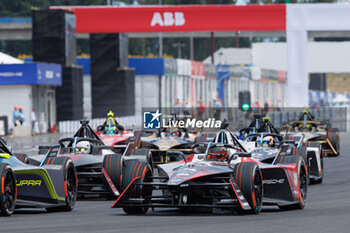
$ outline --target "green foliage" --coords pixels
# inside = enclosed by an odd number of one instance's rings
[[[32,52],[32,41],[30,40],[13,40],[9,41],[0,41],[0,51],[8,54],[15,57],[18,57],[18,55],[23,54],[31,54]]]
[[[0,15],[3,17],[7,17],[5,16],[12,17],[20,17],[31,16],[31,11],[32,7],[46,8],[49,4],[49,0],[1,0],[0,3]]]

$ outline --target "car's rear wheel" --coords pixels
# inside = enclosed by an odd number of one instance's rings
[[[77,175],[73,162],[70,158],[66,157],[56,157],[54,161],[50,164],[62,165],[64,168],[64,179],[65,201],[65,205],[56,207],[47,208],[48,213],[49,212],[60,211],[70,211],[74,208],[77,198],[78,182]]]
[[[16,185],[16,181],[14,173],[11,167],[7,164],[3,163],[4,164],[0,164],[1,189],[0,208],[0,214],[3,216],[10,216],[14,211],[16,203],[17,192]]]
[[[263,201],[263,181],[262,174],[259,167],[256,163],[252,162],[244,162],[236,165],[234,169],[234,176],[236,184],[238,185],[245,198],[248,202],[252,209],[252,210],[243,212],[255,214],[259,214],[261,210]]]

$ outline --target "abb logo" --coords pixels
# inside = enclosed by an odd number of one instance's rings
[[[155,12],[153,15],[151,23],[152,28],[153,27],[158,25],[161,26],[181,26],[185,24],[184,12],[175,12],[174,13],[170,12],[163,12],[163,14],[162,14],[159,12]]]

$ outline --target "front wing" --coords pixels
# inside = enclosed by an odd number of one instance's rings
[[[229,182],[223,183],[196,183],[192,182],[178,185],[169,185],[167,181],[159,182],[154,181],[150,182],[140,182],[140,177],[136,177],[119,196],[113,205],[112,208],[140,206],[144,207],[161,208],[231,208],[237,208],[245,210],[251,210],[251,208],[241,191],[235,183],[233,178],[229,179]],[[137,186],[142,186],[151,190],[151,194],[136,198],[132,197],[133,188]],[[152,180],[168,179],[164,177],[152,177]],[[209,194],[216,192],[224,195],[209,196]],[[200,193],[200,196],[193,196],[193,190],[196,190],[195,193]]]

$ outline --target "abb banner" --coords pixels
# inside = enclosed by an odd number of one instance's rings
[[[64,8],[73,10],[76,16],[76,29],[77,33],[107,33],[130,32],[174,32],[197,31],[273,31],[286,29],[286,5],[274,4],[276,5],[249,5],[245,6],[227,5],[191,5],[163,6],[121,7],[107,6],[99,7],[52,7],[49,9],[60,9]]]

